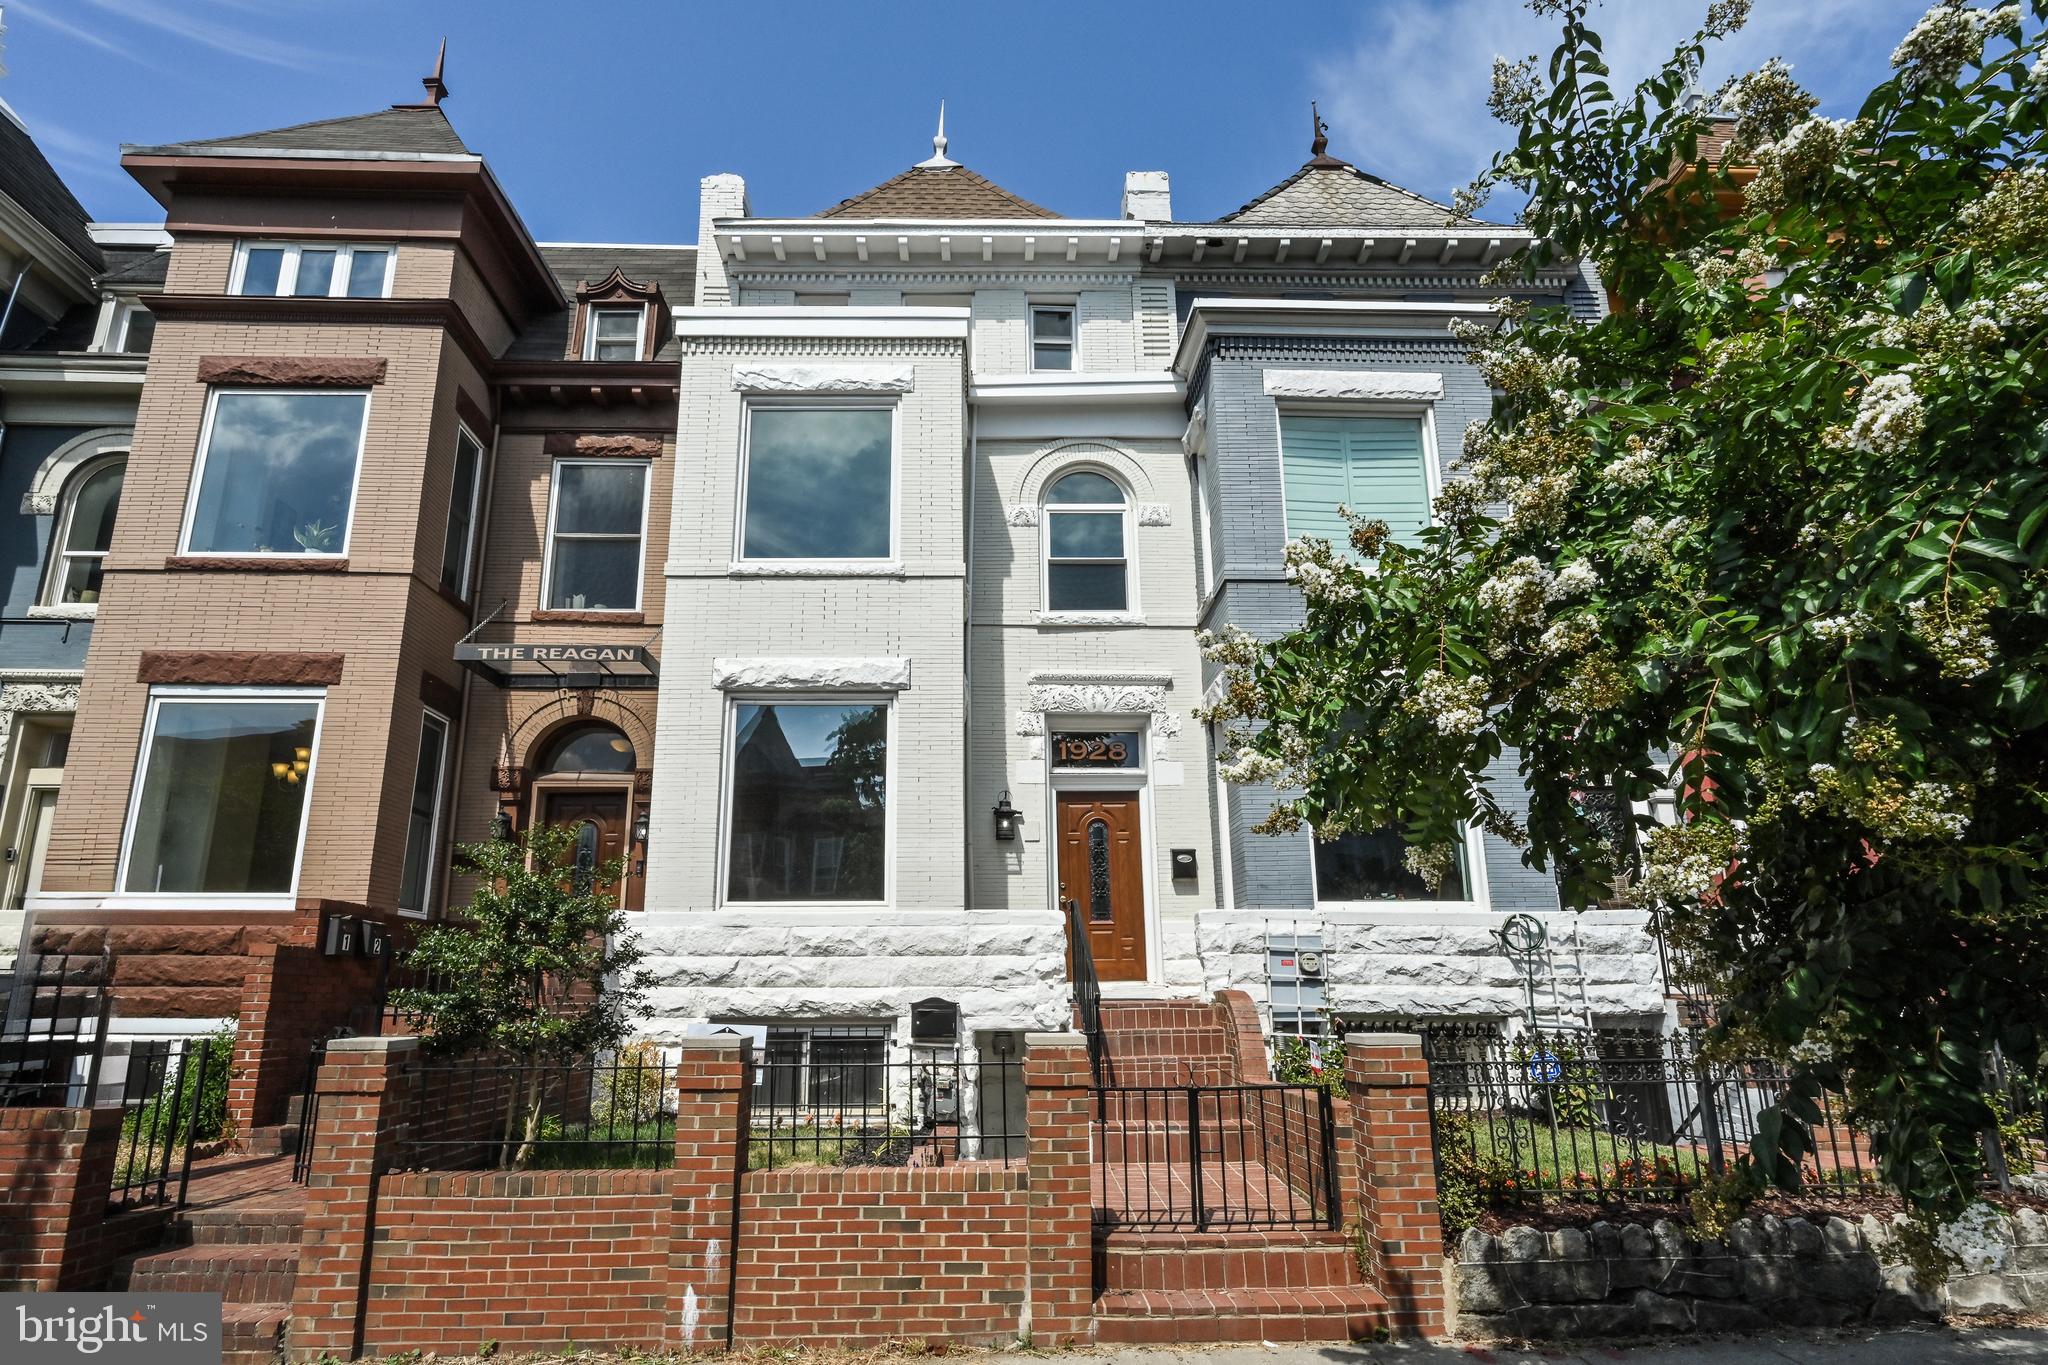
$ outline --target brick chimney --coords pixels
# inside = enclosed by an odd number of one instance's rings
[[[738,174],[722,173],[704,177],[700,182],[700,210],[695,301],[698,307],[729,306],[732,301],[730,285],[715,225],[716,220],[748,217],[750,212],[745,182]]]
[[[1169,177],[1165,171],[1132,171],[1126,173],[1121,204],[1121,217],[1127,220],[1170,221],[1172,217]]]

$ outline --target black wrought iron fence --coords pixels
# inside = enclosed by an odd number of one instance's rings
[[[225,1120],[225,1087],[228,1057],[219,1036],[138,1041],[128,1044],[125,1058],[109,1059],[126,1063],[119,1103],[124,1112],[109,1200],[110,1208],[117,1210],[153,1205],[183,1206],[196,1146],[222,1138]]]
[[[772,1169],[794,1166],[922,1166],[964,1161],[1022,1162],[1026,1135],[1022,1065],[1015,1061],[966,1061],[944,1052],[900,1062],[861,1053],[824,1051],[814,1041],[809,1057],[785,1061],[772,1056],[757,1066],[751,1098],[748,1155],[751,1169]]]
[[[673,1163],[676,1110],[675,1070],[653,1046],[637,1045],[597,1058],[561,1063],[532,1063],[495,1058],[437,1058],[424,1062],[403,1094],[395,1114],[394,1167],[419,1170],[665,1168]]]
[[[1101,987],[1086,928],[1077,901],[1069,900],[1066,905],[1066,916],[1073,998],[1077,1022],[1086,1042],[1092,1076],[1101,1077],[1103,1034],[1101,1019]]]
[[[2026,1075],[2010,1064],[2001,1050],[1994,1048],[1987,1072],[1988,1094],[1996,1123],[1986,1142],[1990,1182],[2009,1191],[2017,1179],[2048,1180],[2048,1075]]]
[[[1335,1227],[1338,1215],[1337,1168],[1332,1098],[1320,1087],[1279,1083],[1195,1087],[1100,1087],[1096,1088],[1094,1216],[1098,1226],[1195,1230]]]
[[[98,1091],[100,1064],[111,1004],[112,957],[102,954],[44,954],[21,970],[0,1024],[0,1106],[59,1107],[92,1104]]]
[[[1783,1067],[1763,1061],[1720,1063],[1701,1056],[1693,1034],[1613,1031],[1532,1031],[1510,1037],[1492,1026],[1450,1025],[1425,1028],[1423,1035],[1430,1066],[1431,1115],[1440,1189],[1486,1206],[1551,1199],[1676,1201],[1724,1170],[1759,1136],[1759,1116],[1776,1101],[1789,1080]],[[1851,1124],[1839,1096],[1822,1095],[1812,1151],[1803,1162],[1801,1186],[1809,1193],[1861,1191],[1877,1184],[1877,1173],[1868,1138]]]

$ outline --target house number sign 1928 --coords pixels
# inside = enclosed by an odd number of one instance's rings
[[[1106,732],[1102,733],[1060,733],[1053,737],[1053,764],[1060,768],[1117,769],[1136,769],[1139,765],[1139,735],[1132,733]]]

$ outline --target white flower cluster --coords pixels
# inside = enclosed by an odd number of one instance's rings
[[[1237,785],[1269,782],[1281,772],[1282,764],[1280,760],[1250,749],[1239,749],[1229,757],[1218,760],[1217,773],[1228,783]]]
[[[1936,658],[1945,677],[1963,679],[1977,677],[1989,670],[1998,648],[1988,626],[1989,599],[1979,598],[1957,606],[1938,599],[1923,598],[1908,604],[1906,610],[1914,632]]]
[[[1558,571],[1555,577],[1555,590],[1553,595],[1557,598],[1565,598],[1591,593],[1601,585],[1601,577],[1589,561],[1577,560]]]
[[[2020,328],[2032,328],[2048,324],[2048,285],[2038,280],[2026,280],[2013,286],[2000,298],[1998,309],[2000,318],[2005,324]],[[2048,63],[2048,57],[2043,58],[2044,63]]]
[[[1486,683],[1481,678],[1453,676],[1437,669],[1429,669],[1417,679],[1412,693],[1402,704],[1409,713],[1429,718],[1441,736],[1475,735],[1485,724]]]
[[[1912,784],[1899,811],[1894,829],[1881,831],[1903,837],[1944,837],[1961,840],[1970,826],[1970,816],[1955,808],[1966,800],[1963,792],[1950,784],[1923,781]]]
[[[1510,563],[1504,570],[1481,585],[1477,593],[1478,604],[1497,619],[1504,628],[1512,628],[1541,615],[1543,608],[1557,595],[1555,575],[1532,556],[1522,556]]]
[[[1432,893],[1440,892],[1442,885],[1455,864],[1456,848],[1448,843],[1428,846],[1411,845],[1404,851],[1404,867],[1419,878]]]
[[[1860,396],[1856,413],[1846,433],[1846,440],[1852,447],[1883,457],[1895,457],[1905,454],[1916,445],[1924,428],[1925,418],[1924,408],[1909,371],[1902,370],[1881,375],[1871,381]]]
[[[1591,615],[1586,613],[1577,613],[1557,619],[1547,628],[1539,640],[1537,648],[1539,653],[1548,657],[1556,658],[1582,650],[1598,636],[1597,623]]]
[[[1510,127],[1517,127],[1532,114],[1542,88],[1536,76],[1537,61],[1533,56],[1514,62],[1497,55],[1493,59],[1491,85],[1487,106],[1490,114],[1498,121]]]
[[[1954,82],[1965,67],[1980,58],[1987,34],[1994,22],[2002,25],[2005,21],[1959,0],[1939,0],[1913,27],[1890,56],[1892,66],[1905,72],[1909,85]]]
[[[2000,1269],[2006,1265],[2013,1247],[2013,1239],[2004,1214],[1995,1205],[1980,1200],[1966,1209],[1953,1221],[1943,1226],[1935,1236],[1936,1242],[1959,1262],[1960,1272],[1965,1275],[1977,1275]]]
[[[1755,164],[1755,174],[1744,195],[1747,206],[1756,211],[1775,211],[1785,206],[1794,190],[1816,179],[1836,164],[1851,140],[1851,124],[1843,119],[1809,118],[1792,126],[1780,139],[1756,146],[1751,157]],[[1728,278],[1740,277],[1732,263],[1725,273]]]
[[[2029,72],[2029,84],[2038,90],[2048,90],[2048,54],[2036,60]]]
[[[1655,564],[1669,558],[1673,541],[1691,525],[1686,517],[1675,515],[1660,524],[1652,517],[1645,515],[1633,519],[1629,529],[1630,538],[1620,551],[1621,559]]]
[[[1359,591],[1355,567],[1337,561],[1329,544],[1319,540],[1298,539],[1288,542],[1285,553],[1285,570],[1288,578],[1295,583],[1313,603],[1339,603],[1357,598]]]
[[[1738,830],[1719,820],[1699,819],[1660,827],[1651,832],[1645,852],[1640,888],[1652,905],[1677,905],[1696,903],[1715,890],[1738,855]]]
[[[1808,626],[1809,632],[1818,640],[1829,643],[1844,644],[1850,643],[1868,633],[1873,625],[1871,618],[1861,611],[1853,610],[1845,613],[1815,618]]]
[[[1625,489],[1641,488],[1649,483],[1654,476],[1659,463],[1657,455],[1650,450],[1638,448],[1614,459],[1602,471],[1602,478]]]

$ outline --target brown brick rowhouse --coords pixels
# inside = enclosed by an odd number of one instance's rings
[[[171,243],[162,290],[146,298],[158,324],[127,466],[124,509],[108,550],[65,779],[35,901],[33,946],[43,951],[114,952],[118,1019],[240,1020],[243,1040],[236,1118],[252,1134],[281,1123],[310,1041],[374,1013],[375,972],[343,963],[314,964],[328,916],[380,922],[396,938],[467,894],[451,871],[453,845],[542,819],[587,821],[630,867],[626,903],[640,905],[668,505],[676,421],[666,316],[691,298],[690,248],[540,248],[482,160],[463,145],[438,106],[426,104],[220,141],[128,149],[122,163],[164,206]],[[613,646],[637,663],[459,664],[456,645]]]

